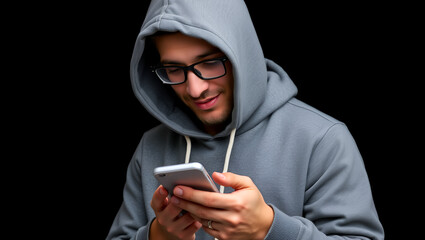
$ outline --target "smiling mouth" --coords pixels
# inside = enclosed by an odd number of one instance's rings
[[[202,110],[206,110],[210,109],[215,106],[216,103],[220,95],[220,94],[212,98],[209,98],[205,100],[200,101],[196,101],[194,102],[197,107]]]

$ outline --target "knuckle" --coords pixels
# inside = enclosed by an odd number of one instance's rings
[[[242,212],[245,208],[246,210],[246,204],[244,199],[238,198],[239,199],[234,199],[233,206],[234,210],[237,212]]]
[[[157,222],[162,226],[164,226],[164,222],[162,218],[158,218],[157,216]]]
[[[242,177],[244,182],[248,183],[250,185],[254,185],[254,183],[251,178],[247,176],[244,176]]]
[[[239,225],[241,223],[241,219],[238,215],[234,215],[234,216],[229,217],[227,221],[228,223],[231,227],[235,227]]]
[[[220,240],[226,240],[230,239],[228,234],[225,232],[221,232],[217,235],[220,235],[218,236]]]
[[[245,176],[246,180],[250,182],[251,183],[253,183],[252,179],[248,176]]]
[[[165,228],[168,233],[173,233],[175,229],[174,228],[170,226],[166,226]]]

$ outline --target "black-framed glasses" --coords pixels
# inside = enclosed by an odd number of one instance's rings
[[[210,80],[222,77],[222,76],[226,75],[226,71],[225,62],[229,59],[226,57],[219,57],[221,58],[216,58],[204,60],[193,64],[189,66],[185,66],[171,65],[154,67],[153,70],[164,84],[175,85],[184,83],[187,79],[187,74],[188,70],[192,71],[196,76],[204,80]]]

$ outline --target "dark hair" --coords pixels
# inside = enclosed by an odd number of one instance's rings
[[[156,37],[174,33],[176,32],[174,32],[159,31],[145,38],[144,58],[146,59],[146,63],[150,66],[154,66],[158,64],[160,60],[160,56],[155,43],[155,39]]]
[[[145,44],[144,51],[143,55],[147,65],[150,66],[154,66],[158,64],[160,60],[160,58],[159,53],[157,49],[154,41],[151,37],[147,37],[145,40]]]

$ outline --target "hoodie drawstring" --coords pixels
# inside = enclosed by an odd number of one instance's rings
[[[229,163],[232,150],[234,143],[236,128],[233,128],[231,132],[227,150],[226,153],[225,160],[223,168],[223,173],[227,172],[228,170]],[[184,135],[187,144],[186,149],[185,164],[189,163],[191,150],[191,141],[189,137],[185,135],[185,137]],[[224,186],[220,186],[220,193],[224,193]]]
[[[187,144],[186,149],[185,164],[189,163],[191,150],[191,141],[189,137],[185,135],[184,138],[185,136],[186,142]]]

